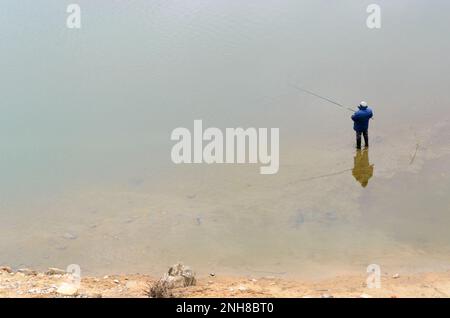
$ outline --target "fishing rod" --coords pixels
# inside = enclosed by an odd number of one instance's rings
[[[290,84],[292,85],[290,86],[298,90],[314,96],[333,104],[339,107],[352,112],[356,112],[356,110],[355,110],[330,99],[326,97],[322,96],[310,91],[295,85]]]

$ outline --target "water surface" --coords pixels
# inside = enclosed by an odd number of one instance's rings
[[[450,81],[449,3],[445,1],[404,0],[381,1],[383,22],[381,30],[369,30],[365,25],[367,1],[185,1],[78,1],[82,9],[82,30],[70,30],[65,27],[65,3],[58,1],[3,1],[0,13],[0,112],[0,263],[20,267],[64,267],[74,262],[90,273],[135,272],[158,274],[180,259],[200,272],[263,275],[320,276],[351,271],[364,272],[368,264],[377,263],[386,271],[444,269],[449,265],[450,220],[449,175],[450,153],[449,97],[447,88]],[[192,129],[194,119],[202,119],[205,127],[280,127],[280,172],[275,176],[261,176],[257,165],[172,165],[170,131],[181,126]],[[366,99],[376,112],[370,129],[371,147],[368,152],[356,153],[350,113],[290,87],[297,84],[353,107]]]

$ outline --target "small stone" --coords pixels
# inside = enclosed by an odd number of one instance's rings
[[[113,283],[120,284],[120,281],[116,279],[112,281],[115,282]]]
[[[28,268],[21,268],[23,269],[19,269],[18,272],[28,276],[36,276],[37,274],[37,272]]]
[[[10,267],[6,266],[0,266],[0,272],[12,273],[12,269]]]
[[[397,273],[393,275],[392,277],[393,279],[397,279],[401,276]]]
[[[331,295],[327,294],[323,294],[322,293],[321,298],[335,298]]]
[[[127,281],[127,283],[125,285],[126,288],[131,289],[136,288],[138,287],[138,283],[135,281]]]
[[[216,274],[212,272],[213,273],[208,274],[212,277],[215,277],[216,275]]]
[[[58,268],[48,268],[47,273],[46,271],[46,275],[62,275],[66,274],[66,271]]]
[[[102,278],[104,279],[108,279],[109,277],[110,276],[106,275]]]
[[[248,288],[242,285],[238,287],[238,290],[241,291],[246,291],[247,289]]]
[[[370,295],[366,294],[362,294],[358,297],[363,298],[372,298]]]
[[[74,296],[78,294],[78,288],[75,286],[71,284],[66,283],[62,283],[57,290],[57,293],[64,296]]]

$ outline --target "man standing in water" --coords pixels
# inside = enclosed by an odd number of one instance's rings
[[[372,110],[368,107],[367,103],[363,101],[359,106],[359,110],[354,113],[351,118],[354,122],[354,129],[356,132],[357,149],[361,149],[361,133],[364,137],[365,145],[366,148],[369,147],[368,132],[369,125],[369,121],[373,116]]]

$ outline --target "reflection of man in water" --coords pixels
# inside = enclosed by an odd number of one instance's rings
[[[370,165],[369,161],[368,148],[363,150],[357,150],[356,154],[354,158],[354,167],[352,171],[352,174],[357,181],[363,186],[361,187],[366,187],[370,178],[373,176],[374,165]]]

